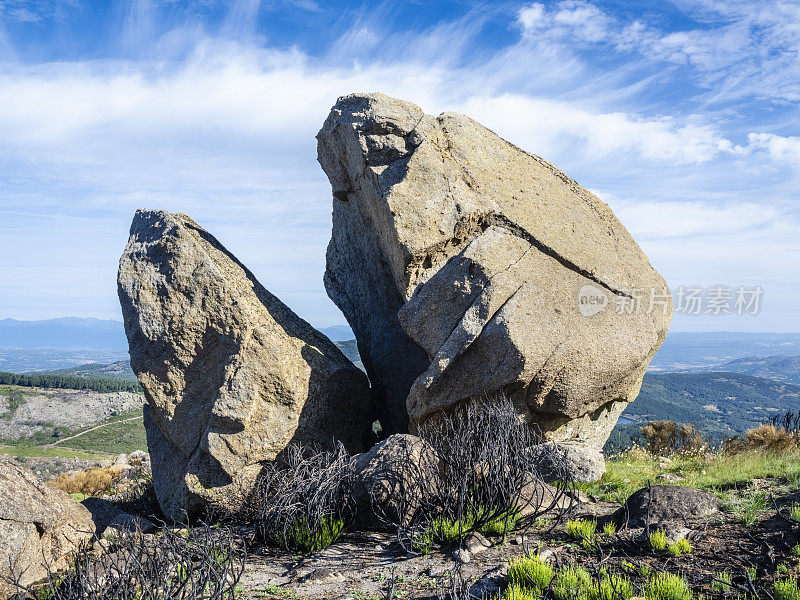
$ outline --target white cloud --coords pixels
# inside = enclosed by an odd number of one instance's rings
[[[280,136],[291,146],[303,135],[311,139],[337,95],[354,90],[380,90],[420,102],[427,108],[438,107],[462,110],[537,152],[558,151],[575,144],[588,150],[596,157],[633,156],[656,163],[681,164],[701,163],[741,150],[700,117],[644,116],[584,108],[578,103],[513,94],[475,96],[467,88],[459,101],[450,84],[462,75],[444,75],[440,70],[412,64],[394,64],[390,70],[381,64],[345,69],[320,70],[298,51],[259,53],[231,45],[221,50],[201,49],[192,61],[176,70],[163,72],[133,63],[59,63],[0,75],[0,140],[6,147],[5,153],[35,148],[39,160],[91,162],[108,158],[109,143],[118,145],[118,151],[135,150],[130,144],[149,145],[199,143],[239,136],[240,140],[264,141],[271,136]],[[68,146],[71,158],[63,153]]]
[[[623,52],[636,52],[649,60],[692,66],[695,81],[714,92],[708,94],[708,100],[715,102],[749,97],[768,98],[774,101],[796,101],[800,99],[800,5],[779,0],[743,0],[739,2],[686,1],[688,14],[697,13],[698,24],[694,27],[676,31],[665,31],[639,20],[624,21],[587,2],[565,0],[548,9],[538,2],[524,7],[518,13],[517,22],[526,37],[556,41],[567,44],[608,44]]]
[[[549,160],[583,184],[609,191],[604,195],[659,269],[679,283],[730,277],[788,278],[790,258],[797,255],[797,209],[786,208],[797,189],[800,140],[762,122],[737,121],[732,128],[733,113],[707,111],[695,102],[652,99],[672,82],[658,69],[638,75],[639,63],[607,71],[590,66],[570,45],[575,38],[586,44],[610,43],[614,31],[643,52],[643,39],[673,62],[710,70],[720,57],[689,35],[671,38],[641,22],[624,25],[585,2],[564,2],[550,9],[536,3],[520,11],[517,22],[526,31],[518,43],[476,56],[470,42],[480,29],[480,15],[415,33],[386,34],[372,20],[357,21],[327,54],[315,58],[299,49],[265,48],[243,34],[222,39],[197,28],[153,33],[146,13],[130,37],[154,35],[175,59],[90,60],[29,65],[6,62],[0,76],[0,255],[24,284],[0,283],[0,305],[33,311],[32,289],[42,296],[41,307],[55,305],[47,295],[47,268],[60,273],[52,279],[52,296],[101,316],[115,316],[114,272],[132,210],[141,206],[185,211],[220,238],[275,293],[311,321],[325,326],[343,320],[321,289],[325,247],[330,231],[330,189],[315,159],[315,134],[339,94],[377,90],[418,103],[429,112],[455,110],[468,114],[516,144]],[[259,7],[247,2],[243,14]]]
[[[767,230],[777,233],[773,226],[790,217],[776,207],[762,205],[751,202],[730,202],[718,205],[681,201],[668,202],[632,200],[622,200],[611,195],[592,190],[610,205],[617,215],[631,231],[635,232],[637,239],[644,240],[677,240],[690,238],[701,239],[735,236],[740,238],[747,237],[754,232],[763,237]]]
[[[570,0],[559,2],[554,9],[547,11],[542,3],[534,3],[519,10],[517,22],[523,29],[524,33],[529,36],[564,36],[568,35],[573,39],[588,42],[600,42],[607,41],[611,34],[612,19],[592,3]]]
[[[498,97],[473,97],[459,106],[460,110],[493,127],[512,141],[524,147],[544,154],[562,152],[568,147],[582,153],[589,159],[634,156],[655,163],[680,164],[697,164],[706,162],[723,155],[740,153],[742,150],[708,124],[697,117],[680,120],[672,117],[645,117],[621,113],[605,113],[592,111],[568,102],[506,94]]]
[[[777,161],[794,163],[800,166],[800,137],[786,137],[770,133],[750,133],[748,137],[750,149],[765,149],[773,159]]]

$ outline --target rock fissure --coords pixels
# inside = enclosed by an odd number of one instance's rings
[[[538,240],[526,230],[502,215],[494,213],[488,217],[491,224],[498,227],[506,229],[510,233],[519,237],[529,243],[541,252],[555,260],[564,267],[601,286],[616,295],[622,296],[630,299],[634,299],[630,294],[614,288],[594,275],[558,253],[552,248]]]

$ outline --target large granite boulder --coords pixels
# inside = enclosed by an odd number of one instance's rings
[[[15,579],[24,587],[48,577],[48,567],[54,572],[66,568],[73,553],[92,538],[95,528],[89,511],[66,493],[51,487],[43,482],[31,471],[10,460],[0,458],[0,598],[5,599],[17,591],[8,583],[9,579]]]
[[[516,147],[462,114],[425,115],[419,106],[377,94],[355,94],[339,98],[318,135],[318,159],[333,186],[333,234],[327,252],[326,289],[354,329],[362,359],[383,410],[382,423],[390,431],[416,430],[420,424],[470,399],[503,392],[511,398],[521,415],[553,441],[573,440],[600,449],[626,404],[637,396],[645,369],[666,335],[673,308],[666,285],[608,206],[547,162]]]
[[[247,269],[213,237],[185,215],[139,209],[132,222],[129,242],[119,262],[118,287],[132,364],[147,399],[144,415],[155,489],[161,508],[175,521],[207,505],[231,509],[248,495],[263,463],[275,459],[290,442],[330,446],[339,439],[350,452],[359,452],[367,441],[374,414],[367,378],[322,334],[317,331],[263,287]]]

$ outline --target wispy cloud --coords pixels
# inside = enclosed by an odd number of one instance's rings
[[[712,3],[684,7],[697,26],[669,32],[650,22],[623,19],[587,2],[527,4],[512,12],[476,9],[423,27],[392,28],[391,4],[348,16],[340,24],[337,37],[313,52],[298,45],[274,45],[258,26],[258,17],[279,4],[238,1],[213,25],[194,19],[165,17],[164,7],[150,0],[134,0],[119,18],[127,56],[16,62],[3,57],[3,29],[0,21],[0,246],[1,268],[14,270],[16,284],[0,283],[0,305],[15,316],[52,316],[63,313],[115,316],[114,271],[133,209],[143,206],[185,211],[220,237],[271,289],[312,322],[325,325],[343,320],[322,291],[324,252],[330,229],[330,189],[315,160],[314,135],[338,95],[376,90],[420,103],[428,112],[455,110],[469,115],[529,151],[542,155],[607,200],[672,284],[737,277],[742,284],[772,281],[781,294],[781,278],[796,286],[786,260],[764,260],[753,248],[796,257],[798,212],[794,203],[800,153],[796,115],[784,104],[796,79],[777,51],[794,39],[791,26],[750,6],[739,11]],[[744,86],[733,85],[737,68],[765,70]],[[487,45],[482,36],[499,22],[504,26],[503,42]],[[753,94],[759,82],[783,77],[788,85],[777,91],[766,85],[757,100]],[[800,329],[798,318],[774,314],[771,322]],[[297,7],[312,17],[327,9],[310,2]],[[769,39],[759,47],[758,34]]]
[[[619,51],[639,54],[647,59],[691,67],[694,80],[709,90],[707,100],[718,102],[752,96],[784,101],[800,100],[800,5],[779,0],[743,0],[739,2],[683,2],[689,14],[702,17],[695,27],[666,31],[641,20],[625,20],[612,16],[589,2],[567,0],[548,7],[541,3],[534,3],[519,10],[517,22],[526,37],[568,41],[573,44],[609,44]]]

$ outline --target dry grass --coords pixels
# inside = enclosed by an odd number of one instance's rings
[[[673,421],[665,420],[663,421],[652,421],[639,429],[647,443],[649,452],[657,456],[668,456],[676,452],[683,454],[701,454],[709,450],[709,442],[692,423],[679,425]]]
[[[118,480],[120,475],[120,469],[113,467],[106,468],[96,468],[85,471],[75,471],[62,474],[57,480],[48,483],[53,487],[64,491],[71,494],[81,494],[87,496],[99,496],[107,494]]]
[[[797,449],[799,440],[798,433],[772,424],[763,424],[746,432],[743,438],[736,437],[726,442],[725,451],[729,454],[734,454],[746,451],[758,450],[770,453],[782,453]]]

